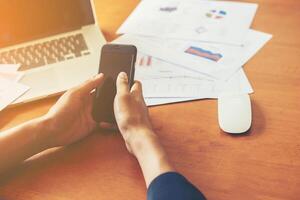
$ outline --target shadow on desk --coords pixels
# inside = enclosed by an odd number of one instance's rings
[[[31,184],[34,178],[43,179],[52,179],[52,176],[60,176],[63,180],[62,176],[72,176],[72,173],[81,174],[83,175],[87,173],[97,173],[96,178],[99,172],[103,171],[103,165],[107,165],[108,169],[113,167],[120,157],[131,157],[127,152],[123,141],[120,135],[114,132],[103,132],[95,132],[83,140],[66,147],[52,148],[34,156],[24,162],[1,177],[0,182],[0,192],[2,186],[13,184],[18,184],[19,189],[22,184]],[[111,148],[113,147],[120,147],[118,148]]]

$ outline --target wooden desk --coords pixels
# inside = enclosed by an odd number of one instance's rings
[[[217,117],[217,102],[213,100],[205,100],[150,108],[150,112],[155,128],[177,169],[188,177],[194,184],[200,188],[210,200],[226,200],[230,199],[247,200],[298,200],[300,196],[300,96],[300,66],[298,62],[300,57],[300,0],[252,0],[260,5],[253,27],[258,30],[274,34],[274,38],[244,67],[256,93],[251,95],[253,104],[253,125],[249,134],[235,137],[221,132],[218,126]],[[118,134],[98,133],[92,135],[85,140],[70,147],[48,151],[31,159],[15,170],[0,183],[0,198],[17,200],[24,199],[49,199],[53,200],[80,199],[109,199],[116,200],[125,199],[138,200],[145,199],[146,190],[140,170],[134,158],[127,153],[123,142]],[[116,37],[114,33],[121,23],[137,4],[138,0],[97,0],[96,5],[99,19],[103,31],[107,39],[111,40]],[[58,98],[53,98],[15,108],[9,109],[0,113],[0,128],[5,129],[35,117],[43,115]]]

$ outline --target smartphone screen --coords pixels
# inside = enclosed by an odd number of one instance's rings
[[[96,89],[96,95],[94,100],[93,115],[94,120],[98,122],[104,122],[115,123],[115,118],[113,108],[113,104],[116,93],[116,81],[117,77],[120,72],[124,72],[128,75],[129,83],[130,88],[133,84],[134,78],[134,68],[136,57],[136,47],[129,45],[123,45],[107,44],[102,49],[100,62],[99,73],[104,73],[104,81],[102,85]]]

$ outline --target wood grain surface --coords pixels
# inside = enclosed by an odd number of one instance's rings
[[[253,24],[254,29],[273,34],[273,39],[252,59],[246,64],[245,70],[256,92],[251,95],[253,111],[253,125],[248,134],[241,136],[232,136],[224,133],[219,129],[217,119],[217,100],[204,100],[154,107],[150,108],[151,117],[155,128],[176,168],[201,189],[209,200],[300,200],[300,63],[300,0],[250,0],[260,5]],[[79,199],[92,200],[96,199],[115,200],[125,199],[136,200],[146,199],[146,189],[140,169],[135,159],[127,152],[124,144],[119,134],[115,133],[96,132],[83,141],[68,147],[49,150],[30,159],[0,179],[0,199],[11,200],[31,199],[56,200]],[[109,41],[116,38],[115,32],[137,4],[138,0],[96,0],[98,18],[103,32]],[[0,129],[3,130],[33,118],[43,115],[57,101],[56,97],[24,105],[14,108],[10,108],[0,113]]]

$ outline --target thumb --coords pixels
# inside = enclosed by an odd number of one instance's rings
[[[128,78],[127,74],[124,72],[123,72],[119,73],[119,74],[116,81],[117,91],[118,94],[124,94],[129,93]]]

